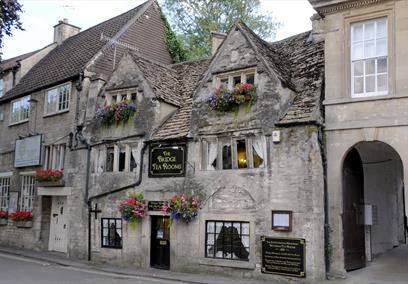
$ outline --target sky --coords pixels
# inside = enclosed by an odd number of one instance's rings
[[[5,36],[3,39],[3,59],[9,58],[45,47],[53,41],[53,26],[57,24],[59,20],[67,18],[70,23],[79,27],[84,30],[97,24],[129,10],[146,1],[147,0],[40,0],[18,0],[23,6],[23,12],[21,15],[21,21],[25,31],[14,30],[12,37]],[[310,18],[315,12],[307,0],[261,0],[261,8],[264,13],[272,13],[276,20],[282,24],[276,36],[276,41],[311,29],[311,23]]]

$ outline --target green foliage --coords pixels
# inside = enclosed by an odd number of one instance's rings
[[[182,46],[178,38],[174,32],[172,30],[164,14],[160,10],[160,15],[162,20],[164,24],[165,32],[165,42],[174,63],[177,63],[185,61],[186,61],[187,57],[187,55],[186,51]]]
[[[172,26],[187,50],[187,56],[189,59],[200,58],[211,55],[211,31],[223,32],[227,32],[234,23],[238,20],[242,20],[256,33],[262,38],[273,39],[280,24],[276,22],[272,16],[260,13],[260,0],[161,0],[162,4],[172,23]]]
[[[22,11],[22,7],[17,0],[0,0],[0,11],[1,9],[0,18],[0,60],[1,58],[1,48],[3,45],[3,35],[11,36],[13,28],[20,30],[24,30],[20,21],[20,15],[19,15]]]

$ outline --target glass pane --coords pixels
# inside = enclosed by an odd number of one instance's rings
[[[366,92],[375,92],[375,76],[367,76],[366,78],[365,76]]]
[[[366,58],[370,57],[374,57],[375,55],[375,47],[374,40],[369,40],[371,41],[366,41],[364,44],[364,57]]]
[[[105,229],[108,225],[108,220],[107,219],[103,219],[103,226]]]
[[[354,94],[359,94],[363,93],[363,77],[355,77],[354,80]]]
[[[214,247],[212,246],[207,246],[207,256],[210,257],[214,257]]]
[[[362,76],[364,71],[363,69],[364,67],[364,62],[362,61],[357,61],[359,62],[355,62],[353,63],[354,69],[354,76]]]
[[[352,59],[355,60],[362,59],[364,56],[364,52],[363,43],[358,43],[360,44],[353,44],[352,53]]]
[[[364,39],[367,40],[374,39],[374,27],[375,23],[373,22],[371,23],[367,23],[363,26],[365,26],[364,35]]]
[[[246,83],[250,84],[254,84],[254,74],[247,74],[246,77]]]
[[[249,247],[250,245],[250,243],[249,236],[242,236],[241,239],[242,243],[244,247]]]
[[[363,25],[361,24],[357,24],[353,25],[353,42],[360,41],[364,40],[363,39]]]
[[[214,245],[214,235],[212,234],[208,234],[207,237],[207,245]]]
[[[232,223],[230,222],[225,222],[224,225],[226,227],[231,227],[232,225]]]
[[[249,235],[249,223],[242,223],[242,234],[245,235]]]
[[[224,79],[220,79],[220,87],[223,88],[227,89],[228,87],[228,78],[222,78]]]
[[[232,158],[231,145],[224,145],[223,148],[222,155],[223,161],[222,159],[223,165],[223,169],[232,169]]]
[[[387,89],[387,84],[388,78],[387,74],[383,74],[385,75],[378,75],[377,78],[377,87],[378,91],[387,91],[388,87]]]
[[[379,38],[386,37],[387,33],[386,26],[386,20],[384,19],[385,20],[377,21],[377,36],[376,34],[377,38]]]
[[[375,61],[377,60],[373,59],[370,59],[372,60],[366,60],[365,63],[365,75],[368,75],[375,74]]]
[[[241,82],[241,76],[234,76],[233,79],[233,86],[237,85],[235,84],[240,84]]]
[[[207,225],[207,233],[214,233],[214,222],[208,222]]]
[[[220,233],[221,231],[222,226],[223,228],[223,223],[221,222],[217,222],[216,225],[216,233]]]
[[[387,58],[382,58],[377,60],[377,73],[387,73]]]
[[[386,39],[378,39],[376,43],[376,55],[379,56],[383,56],[387,55],[387,52]]]
[[[248,167],[246,151],[246,141],[244,140],[238,140],[237,143],[237,152],[238,168],[246,168]]]

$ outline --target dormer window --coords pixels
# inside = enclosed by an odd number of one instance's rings
[[[47,90],[46,93],[45,114],[47,115],[54,114],[67,111],[69,110],[69,105],[71,89],[71,83],[67,83]]]
[[[237,84],[244,84],[246,83],[254,85],[255,81],[255,69],[251,68],[252,69],[247,69],[243,70],[220,74],[216,75],[214,78],[215,88],[218,88],[223,87],[230,90],[234,88]]]
[[[31,96],[27,96],[22,98],[15,100],[11,102],[11,116],[10,120],[11,124],[14,124],[28,121],[29,117],[30,109],[30,105],[29,101]]]
[[[108,105],[113,105],[118,104],[124,101],[133,102],[131,103],[136,104],[138,90],[135,88],[130,88],[128,89],[123,89],[119,90],[111,91],[106,94],[106,100],[105,104]]]

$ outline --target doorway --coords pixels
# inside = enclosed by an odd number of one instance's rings
[[[151,259],[150,263],[152,267],[162,269],[170,269],[170,218],[163,216],[152,216],[151,229]]]
[[[68,231],[67,222],[68,218],[67,217],[66,202],[67,198],[64,196],[53,196],[52,199],[50,227],[49,250],[54,251],[62,252],[67,253],[67,239]]]
[[[342,216],[343,230],[344,268],[348,271],[365,267],[370,261],[374,260],[380,255],[389,251],[394,248],[406,243],[406,235],[404,222],[405,214],[404,201],[403,166],[399,154],[388,144],[378,141],[371,142],[360,142],[353,146],[345,157],[343,165],[343,195],[343,212]]]

